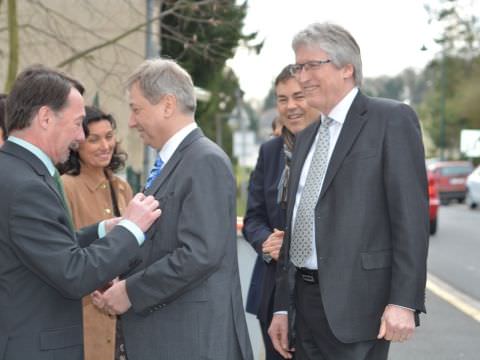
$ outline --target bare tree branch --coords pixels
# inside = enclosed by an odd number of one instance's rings
[[[61,68],[78,60],[95,51],[108,46],[116,43],[126,37],[137,31],[143,27],[149,22],[147,22],[138,25],[119,35],[113,38],[102,43],[86,49],[77,53],[58,64],[57,67]],[[159,17],[151,20],[151,22],[158,20]]]
[[[98,39],[106,42],[110,40],[105,37],[101,36],[95,31],[88,27],[86,27],[72,19],[66,16],[62,13],[55,10],[47,6],[38,0],[29,0],[29,2],[35,5],[39,6],[39,8],[49,15],[48,18],[53,19],[59,18],[63,20],[69,27],[74,26],[78,28],[82,33],[86,33],[93,36]],[[129,52],[137,56],[143,57],[143,55],[135,51],[130,48],[118,43],[116,45]],[[56,34],[55,39],[58,40],[60,35],[66,32],[59,30],[53,32],[53,34]],[[71,42],[67,39],[64,39],[62,42]],[[97,14],[101,14],[98,10]],[[73,52],[76,53],[77,49]],[[91,4],[90,0],[88,3]]]
[[[179,0],[169,9],[162,12],[159,16],[155,17],[150,20],[137,25],[130,29],[115,37],[104,42],[91,47],[81,51],[75,54],[58,64],[57,67],[61,68],[76,61],[89,54],[93,52],[116,43],[130,35],[138,31],[147,25],[151,23],[155,22],[172,13],[183,6],[192,5],[187,1],[183,0]],[[201,6],[215,2],[212,0],[204,0],[202,1],[198,1],[194,6]]]

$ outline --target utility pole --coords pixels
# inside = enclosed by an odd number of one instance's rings
[[[239,88],[235,92],[236,104],[238,111],[239,128],[241,133],[241,146],[239,164],[240,189],[241,197],[240,196],[241,201],[245,201],[247,194],[247,182],[246,177],[247,177],[244,163],[245,163],[247,151],[246,146],[246,134],[248,126],[247,122],[248,120],[245,114],[246,114],[244,105],[243,100],[243,91]]]
[[[446,115],[446,108],[445,110],[446,104],[446,57],[445,50],[443,47],[442,51],[441,68],[441,89],[440,112],[440,160],[445,160],[445,146],[446,148],[445,139]]]
[[[145,58],[150,59],[156,57],[154,38],[152,28],[152,20],[154,16],[154,0],[146,0],[146,22],[147,20],[146,30]],[[150,167],[153,163],[153,159],[156,155],[156,151],[146,144],[144,147],[143,170],[143,177],[144,181],[147,179]],[[159,0],[160,12],[162,7],[162,2],[163,1]],[[161,29],[161,24],[158,28]]]

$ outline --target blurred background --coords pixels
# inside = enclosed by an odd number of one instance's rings
[[[230,156],[235,168],[238,186],[238,216],[244,215],[248,178],[256,162],[259,145],[271,136],[271,123],[276,116],[273,80],[284,65],[295,62],[290,43],[294,34],[313,21],[332,21],[344,26],[355,36],[362,50],[365,79],[362,91],[370,95],[396,99],[410,104],[418,113],[423,130],[429,177],[431,239],[429,261],[429,286],[427,296],[430,313],[416,339],[406,345],[394,346],[392,354],[393,359],[479,359],[480,311],[480,211],[478,207],[480,200],[480,109],[480,0],[383,0],[350,1],[288,0],[0,0],[0,92],[8,92],[16,75],[27,65],[40,63],[63,70],[81,81],[86,87],[86,103],[98,105],[112,113],[118,122],[118,136],[129,155],[125,176],[135,190],[139,189],[153,162],[153,151],[143,146],[136,133],[129,131],[127,124],[129,112],[124,89],[124,80],[143,59],[161,56],[175,59],[190,72],[196,85],[199,104],[196,118],[206,135],[218,143]],[[245,243],[239,242],[243,287],[247,288],[254,255]],[[252,340],[257,356],[261,360],[261,338],[254,320],[250,319]]]

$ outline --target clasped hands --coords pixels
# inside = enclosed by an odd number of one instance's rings
[[[262,247],[262,252],[267,255],[270,255],[276,262],[278,259],[280,250],[283,242],[284,232],[277,229],[274,229],[273,233],[263,242]]]
[[[124,313],[131,307],[131,303],[128,296],[126,288],[126,280],[114,280],[112,285],[108,289],[103,292],[101,290],[97,290],[92,293],[91,296],[93,304],[99,309],[110,315],[120,315]]]

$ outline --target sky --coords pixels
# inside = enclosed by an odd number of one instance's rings
[[[423,5],[425,1],[419,0],[331,0],[327,1],[317,0],[248,0],[248,12],[245,21],[244,33],[258,32],[258,39],[264,39],[264,45],[261,53],[257,55],[241,47],[237,49],[235,56],[227,62],[239,78],[241,87],[245,94],[245,99],[261,101],[267,94],[275,77],[286,64],[294,63],[294,54],[291,48],[291,41],[294,35],[310,23],[328,21],[341,25],[351,32],[358,42],[361,49],[364,77],[376,77],[382,75],[396,75],[406,68],[411,67],[420,70],[434,57],[439,55],[440,48],[432,41],[439,32],[439,26],[429,22],[429,16]],[[423,44],[427,47],[427,51],[421,51]]]

